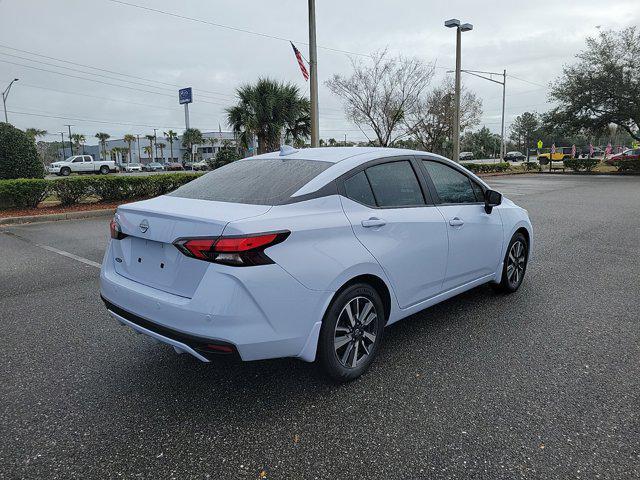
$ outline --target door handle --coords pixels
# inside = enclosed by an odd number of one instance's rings
[[[376,217],[372,217],[367,220],[362,220],[361,224],[364,228],[379,227],[386,225],[386,221],[382,219]]]
[[[450,218],[449,225],[456,227],[460,227],[464,225],[464,221],[462,220],[458,217],[455,217],[451,219]]]

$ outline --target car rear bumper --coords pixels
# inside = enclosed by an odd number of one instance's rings
[[[113,317],[137,331],[149,335],[182,351],[189,353],[202,360],[198,355],[207,357],[203,344],[230,345],[241,359],[246,361],[282,357],[296,357],[313,362],[322,315],[332,296],[332,292],[310,290],[302,285],[276,264],[257,267],[233,267],[211,264],[191,298],[177,295],[133,281],[115,272],[111,243],[106,253],[101,272],[101,295]]]

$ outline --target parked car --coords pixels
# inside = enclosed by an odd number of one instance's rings
[[[128,164],[124,164],[124,171],[129,173],[134,172],[142,172],[143,170],[143,165],[139,163],[126,163]]]
[[[526,159],[526,156],[522,153],[518,151],[510,151],[505,154],[504,159],[504,160],[511,161],[522,161]]]
[[[474,156],[472,152],[460,152],[459,157],[460,160],[473,160],[474,158]]]
[[[610,165],[614,165],[616,162],[623,161],[636,161],[640,160],[640,148],[635,149],[628,149],[620,153],[613,155],[604,162]]]
[[[208,162],[204,160],[200,160],[200,161],[192,163],[191,166],[193,170],[205,171],[210,169],[210,167]]]
[[[341,382],[357,378],[369,367],[380,347],[385,326],[481,284],[490,283],[503,292],[515,292],[523,281],[533,240],[528,213],[461,166],[443,157],[420,151],[367,147],[295,149],[286,146],[283,150],[230,163],[188,183],[167,195],[119,206],[110,226],[111,237],[101,269],[101,295],[110,314],[119,322],[207,363],[221,353],[247,361],[279,357],[294,357],[310,362],[317,359],[331,377]],[[514,306],[503,297],[504,309]]]
[[[97,173],[106,174],[117,171],[116,165],[114,161],[95,161],[91,155],[76,155],[70,157],[65,160],[51,163],[48,168],[49,173],[58,175],[59,176],[67,176],[72,173],[76,173],[80,174],[84,173],[91,174]]]
[[[180,171],[185,170],[185,169],[181,163],[175,162],[170,162],[165,165],[165,169],[168,171]]]
[[[164,171],[165,169],[164,165],[160,163],[156,162],[154,162],[147,164],[143,165],[143,170],[151,172],[156,171]]]
[[[551,156],[552,161],[561,161],[569,159],[572,157],[572,147],[556,147],[556,152],[552,154],[550,152],[544,153],[539,154],[537,158],[540,164],[544,165],[548,164]]]

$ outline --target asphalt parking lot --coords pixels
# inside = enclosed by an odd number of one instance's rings
[[[489,178],[489,183],[529,210],[536,234],[534,257],[521,290],[511,296],[496,295],[489,287],[480,287],[389,327],[379,358],[364,378],[340,387],[327,382],[315,366],[290,359],[241,364],[205,364],[121,327],[107,315],[98,293],[98,267],[107,242],[108,218],[0,227],[0,384],[1,406],[0,478],[349,478],[451,478],[638,479],[640,471],[640,177],[529,175]]]

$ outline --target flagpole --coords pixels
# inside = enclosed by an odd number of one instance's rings
[[[310,87],[311,119],[311,147],[319,147],[319,123],[318,100],[317,58],[316,31],[315,4],[315,0],[308,0],[309,16],[309,43]]]

